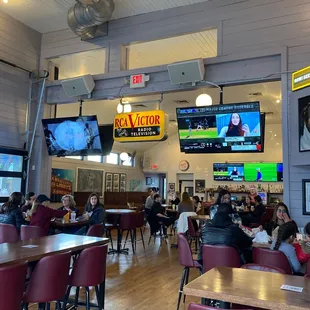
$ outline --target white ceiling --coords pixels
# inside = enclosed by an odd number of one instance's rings
[[[281,86],[280,82],[270,82],[268,83],[252,84],[229,87],[224,87],[224,103],[233,103],[255,101],[260,101],[261,105],[261,111],[267,113],[266,124],[281,124],[282,114],[282,103],[277,103],[277,100],[281,99]],[[180,107],[195,106],[195,101],[198,95],[202,93],[208,93],[213,98],[213,104],[219,104],[219,91],[215,88],[202,88],[192,91],[186,91],[174,93],[168,93],[164,95],[164,99],[160,108],[168,114],[170,120],[168,136],[171,136],[177,133],[177,124],[171,121],[176,120],[176,108]],[[117,114],[116,110],[119,100],[106,100],[104,101],[95,101],[85,102],[83,106],[83,115],[92,115],[96,114],[98,119],[99,124],[109,124],[113,123],[114,116]],[[160,95],[149,96],[130,98],[124,98],[124,101],[128,100],[133,106],[133,111],[153,110],[158,108],[158,103],[143,103],[145,101],[160,99]],[[79,104],[58,105],[57,112],[57,117],[73,116],[78,115],[79,109]],[[143,152],[156,144],[155,141],[150,143],[135,143],[125,144],[127,149]],[[187,104],[178,104],[174,102],[178,100],[188,100]],[[134,107],[136,102],[141,102],[147,107]],[[261,93],[262,95],[254,96],[250,96],[254,93]]]
[[[0,9],[9,15],[41,33],[46,33],[69,28],[68,27],[67,22],[67,13],[70,7],[74,5],[77,1],[73,0],[8,0],[7,4],[0,2]],[[182,6],[208,1],[209,0],[114,0],[115,4],[115,10],[113,14],[113,19],[115,19],[142,14]]]

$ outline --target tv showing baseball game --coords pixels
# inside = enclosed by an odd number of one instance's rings
[[[214,163],[213,166],[213,170],[214,180],[217,181],[227,181],[240,182],[244,181],[244,164],[242,163]]]
[[[278,181],[277,168],[277,163],[245,163],[244,165],[244,169],[245,181],[248,182],[276,182]]]
[[[241,103],[217,105],[203,107],[177,108],[176,113],[177,111],[178,130],[180,142],[181,152],[190,153],[227,153],[264,152],[264,130],[265,126],[264,117],[260,112],[260,102],[248,102],[246,103]]]
[[[98,124],[96,116],[80,116],[78,117],[43,119],[42,121],[46,143],[49,155],[54,156],[77,156],[98,155],[102,153],[101,140],[100,140]]]

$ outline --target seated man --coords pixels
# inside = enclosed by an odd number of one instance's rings
[[[231,205],[227,204],[220,204],[218,207],[217,212],[211,222],[206,225],[202,228],[201,233],[202,245],[206,244],[209,245],[224,245],[234,247],[238,252],[240,256],[243,264],[245,259],[243,258],[244,250],[248,248],[252,245],[252,239],[245,234],[239,226],[234,224],[231,216],[233,212]],[[202,248],[199,255],[199,260],[203,261],[202,260]]]
[[[153,198],[154,198],[154,202],[152,206],[151,210],[147,218],[149,222],[151,229],[151,235],[155,233],[159,230],[160,226],[160,222],[164,224],[164,226],[168,227],[173,224],[175,220],[173,218],[169,217],[165,214],[164,209],[161,205],[160,200],[161,198],[159,194],[155,194]],[[166,236],[166,231],[164,233]]]
[[[262,203],[262,198],[258,195],[254,197],[255,206],[253,206],[252,205],[250,214],[248,214],[242,217],[242,224],[245,226],[250,226],[248,225],[252,223],[256,223],[258,224],[261,220],[262,215],[265,213],[265,207]]]

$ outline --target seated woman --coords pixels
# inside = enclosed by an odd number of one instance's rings
[[[155,194],[154,197],[154,202],[149,215],[148,218],[149,223],[151,228],[151,234],[155,233],[159,230],[160,226],[160,222],[164,224],[164,226],[168,227],[173,224],[175,220],[172,218],[167,216],[164,211],[163,207],[161,205],[160,200],[161,198],[159,194]],[[164,231],[165,236],[166,235],[166,231]]]
[[[88,229],[90,225],[90,226],[98,224],[104,224],[105,220],[105,214],[104,207],[100,202],[99,197],[96,193],[92,193],[89,197],[86,205],[85,206],[85,210],[83,216],[84,218],[89,220],[90,224],[81,228],[81,229],[76,232],[77,235],[86,235]]]
[[[265,213],[265,207],[262,202],[262,198],[258,195],[254,197],[255,205],[256,206],[253,206],[252,205],[250,214],[243,216],[242,217],[242,222],[244,226],[249,226],[250,223],[259,223],[263,214]]]
[[[20,228],[23,223],[24,225],[24,220],[22,212],[20,207],[22,203],[23,199],[23,194],[19,192],[13,192],[10,196],[8,202],[3,204],[0,208],[0,223],[14,225],[18,231],[19,232],[20,232]]]
[[[300,263],[298,260],[295,250],[294,246],[292,244],[295,238],[294,237],[296,233],[295,227],[294,223],[290,222],[287,222],[280,226],[278,232],[277,239],[274,240],[270,248],[272,250],[276,250],[280,251],[285,254],[291,266],[293,273],[300,273],[301,267]]]
[[[183,192],[182,195],[182,200],[178,206],[178,210],[179,214],[183,213],[184,212],[194,212],[194,205],[188,193],[187,192]]]
[[[289,211],[287,206],[283,203],[279,203],[274,212],[273,218],[271,222],[266,226],[266,230],[268,234],[269,235],[273,237],[273,239],[277,237],[278,229],[278,227],[284,224],[284,223],[291,222],[295,225],[295,231],[298,232],[298,228],[297,225],[290,217]]]
[[[175,199],[171,201],[171,205],[176,205],[176,206],[180,204],[180,192],[176,192],[175,195]]]
[[[201,205],[200,200],[198,196],[193,196],[194,210],[194,212],[198,213],[201,209]]]
[[[252,239],[245,234],[239,226],[234,224],[231,216],[233,212],[231,205],[227,204],[220,204],[217,209],[217,212],[211,222],[206,225],[201,229],[201,233],[202,245],[206,244],[211,245],[224,245],[234,247],[238,252],[240,256],[243,264],[245,262],[243,256],[245,249],[249,248],[252,244]],[[198,258],[202,261],[202,247]]]
[[[58,209],[59,210],[65,210],[69,212],[75,212],[77,215],[78,217],[78,209],[76,208],[76,204],[72,195],[64,195],[61,200],[63,205],[63,206]]]
[[[221,204],[227,204],[231,205],[231,196],[230,192],[224,189],[221,189],[219,192],[217,199],[215,203],[210,209],[210,219],[212,220],[215,215],[217,211],[218,206]]]
[[[51,220],[54,218],[62,218],[69,211],[65,210],[55,210],[48,207],[49,203],[51,200],[45,195],[39,195],[34,202],[29,214],[30,218],[30,225],[34,226],[38,226],[44,229],[47,234],[48,232],[51,224]]]

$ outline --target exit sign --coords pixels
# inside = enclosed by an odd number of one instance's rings
[[[146,86],[146,82],[149,81],[149,76],[148,76],[144,74],[139,74],[137,75],[131,75],[130,78],[130,88],[142,88]]]

